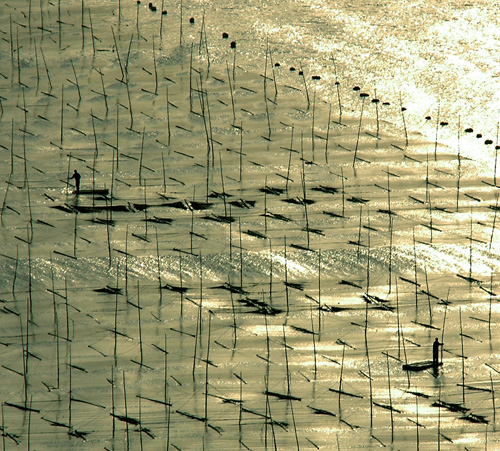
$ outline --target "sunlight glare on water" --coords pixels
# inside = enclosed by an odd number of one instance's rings
[[[495,1],[471,2],[455,1],[437,5],[424,1],[403,3],[392,1],[372,1],[358,2],[355,6],[345,1],[333,5],[317,0],[284,3],[276,15],[261,14],[255,28],[273,45],[284,45],[284,50],[280,54],[281,59],[300,62],[310,71],[328,72],[321,88],[333,102],[336,96],[333,73],[332,56],[335,60],[343,95],[354,85],[360,84],[371,93],[376,89],[379,97],[390,99],[393,104],[399,104],[399,97],[406,105],[410,128],[421,128],[426,115],[436,116],[439,107],[440,117],[455,125],[460,115],[464,128],[470,126],[480,127],[483,135],[495,140],[499,115],[498,102],[500,94],[498,75],[500,71],[500,58],[495,50],[499,32],[499,8]],[[441,138],[455,147],[456,127],[442,130]],[[465,150],[472,155],[479,156],[480,143]],[[393,110],[390,117],[394,122],[398,110]]]
[[[458,412],[431,406],[439,398],[463,404],[492,423],[496,419],[489,384],[497,391],[498,303],[500,260],[493,153],[497,138],[500,61],[496,43],[500,38],[499,6],[491,0],[477,2],[277,0],[184,1],[182,24],[180,2],[168,3],[163,39],[157,38],[161,16],[143,2],[84,2],[45,2],[27,15],[31,2],[23,0],[18,7],[5,3],[0,58],[6,69],[0,71],[4,196],[0,274],[4,287],[0,303],[3,398],[17,405],[6,405],[5,429],[29,448],[67,449],[69,444],[110,449],[124,444],[152,448],[200,449],[294,449],[377,448],[383,443],[395,449],[414,448],[416,432],[422,437],[421,450],[436,449],[437,415],[442,414],[441,428],[459,444],[478,447],[486,425],[470,422]],[[70,192],[66,178],[74,166],[82,169],[86,186],[115,184],[111,197],[85,197]],[[445,342],[442,370],[428,371],[435,337]],[[396,408],[395,443],[391,445],[389,394]],[[67,433],[89,427],[89,442],[77,442]],[[134,420],[158,434],[155,443],[144,427],[128,429]],[[90,45],[90,9],[98,49]],[[22,402],[40,411],[17,413]],[[404,362],[425,364],[423,368],[402,369]],[[117,59],[130,57],[127,75]],[[500,442],[493,425],[491,441]],[[9,175],[9,157],[16,163]],[[55,429],[47,418],[59,421]]]

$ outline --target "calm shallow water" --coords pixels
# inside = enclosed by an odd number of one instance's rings
[[[484,140],[489,138],[496,142],[499,117],[500,59],[496,45],[500,36],[500,7],[493,1],[410,2],[388,1],[298,1],[249,2],[196,2],[189,5],[190,12],[198,18],[204,9],[212,44],[224,30],[238,42],[238,59],[254,61],[256,65],[262,64],[268,41],[275,60],[281,64],[280,72],[286,72],[290,66],[302,67],[307,74],[319,74],[323,81],[317,84],[319,92],[334,105],[337,101],[335,67],[346,107],[357,111],[359,106],[352,103],[349,91],[355,86],[392,104],[382,115],[401,127],[400,104],[406,107],[408,127],[434,138],[439,107],[439,122],[448,121],[449,127],[440,127],[439,138],[455,146],[457,142],[458,123],[460,118],[462,131],[469,127],[482,134],[484,139],[470,139],[463,144],[463,151],[471,153],[478,157],[485,152]],[[222,61],[231,56],[216,45],[210,52]],[[425,120],[425,116],[432,116],[432,121]],[[374,115],[373,107],[368,113]]]
[[[18,85],[16,61],[10,62],[9,21],[4,17],[1,56],[7,67],[2,82],[2,177],[9,180],[11,124],[14,128],[15,170],[4,201],[11,209],[2,214],[0,277],[2,281],[2,401],[20,405],[31,400],[36,411],[30,414],[4,404],[6,430],[23,444],[42,449],[86,447],[90,449],[139,447],[143,438],[148,448],[164,449],[167,442],[179,449],[260,449],[273,448],[336,449],[378,447],[391,442],[390,396],[396,409],[394,449],[416,448],[418,434],[421,449],[482,448],[487,433],[493,448],[498,442],[490,384],[497,384],[496,298],[484,290],[498,291],[498,236],[492,237],[494,190],[481,179],[491,180],[491,164],[478,158],[485,137],[494,135],[495,62],[482,63],[492,33],[495,11],[480,3],[448,5],[386,3],[338,4],[299,2],[192,3],[184,5],[183,46],[178,48],[179,5],[166,3],[169,14],[159,60],[161,96],[153,96],[152,39],[160,19],[141,4],[138,27],[136,3],[123,5],[123,21],[117,26],[117,9],[90,2],[98,52],[93,58],[87,28],[85,49],[81,51],[80,2],[63,5],[64,34],[58,50],[57,5],[41,2],[49,28],[42,43],[54,87],[50,96],[42,62],[27,28],[18,24],[22,87]],[[353,85],[392,104],[382,110],[384,139],[379,148],[363,134],[361,155],[374,161],[352,170],[350,153],[331,149],[332,164],[323,164],[323,152],[305,167],[297,152],[292,158],[290,197],[302,196],[301,175],[306,173],[308,195],[317,202],[308,209],[309,220],[321,233],[310,233],[312,251],[293,249],[290,244],[306,245],[305,209],[259,191],[267,182],[282,188],[287,168],[290,122],[296,123],[295,150],[301,146],[300,132],[309,133],[312,111],[306,111],[303,80],[338,113],[332,55],[335,59],[348,138],[332,126],[335,141],[353,147],[361,104]],[[256,202],[256,209],[233,208],[239,224],[215,224],[202,213],[159,206],[163,180],[159,168],[167,155],[167,193],[177,199],[204,199],[206,150],[203,120],[189,113],[189,63],[191,47],[204,70],[208,57],[217,68],[212,75],[226,79],[225,66],[236,63],[237,103],[256,113],[237,112],[244,126],[245,172],[239,183],[239,133],[232,127],[227,84],[209,78],[206,82],[223,167],[226,191]],[[49,208],[75,202],[65,186],[68,166],[80,165],[89,187],[95,161],[97,186],[115,184],[116,203],[154,203],[148,211],[114,213],[115,226],[105,227],[106,214],[75,214]],[[457,117],[484,134],[483,139],[462,136],[462,150],[477,161],[463,161],[461,184],[468,194],[485,198],[480,202],[461,195],[459,212],[454,211],[457,186],[456,148],[445,150],[427,166],[437,187],[426,187],[426,155],[434,151],[437,103],[450,126],[439,127],[439,138],[457,141]],[[273,110],[273,141],[263,140],[267,125],[261,93],[267,40],[275,62],[277,81],[303,89],[278,97],[280,107]],[[445,337],[445,367],[436,376],[426,372],[409,376],[401,370],[402,362],[427,359],[434,336]],[[135,131],[129,125],[126,95],[113,47],[110,25],[114,25],[122,57],[127,52],[130,36],[140,28],[141,38],[132,40],[130,72]],[[326,216],[324,211],[342,212],[342,195],[311,190],[322,183],[341,189],[339,170],[344,170],[347,195],[369,198],[367,207],[348,201],[343,219]],[[459,419],[459,415],[430,405],[442,396],[447,402],[462,403],[491,422],[487,425]],[[390,179],[395,212],[393,249],[389,242],[386,187],[388,169],[399,175]],[[166,147],[166,86],[177,105],[171,107],[172,124],[194,129],[195,133],[176,127],[171,148]],[[365,306],[364,291],[388,300],[400,313]],[[400,97],[410,133],[409,160],[390,144],[404,145]],[[111,417],[115,406],[119,414],[139,419],[157,438]],[[172,225],[150,225],[148,242],[137,237],[147,231],[144,219],[153,215],[173,217]],[[64,151],[59,150],[61,86],[66,90]],[[164,283],[185,284],[187,295],[158,289],[158,273]],[[324,136],[328,105],[318,100],[318,129]],[[11,8],[14,21],[26,24],[28,4]],[[260,300],[281,311],[275,317],[255,313]],[[238,286],[241,280],[250,300],[220,287],[227,282]],[[197,48],[204,9],[208,52]],[[120,138],[120,167],[113,180],[113,144]],[[77,98],[71,60],[85,96],[77,112]],[[375,116],[372,103],[366,105],[366,129],[373,133]],[[261,217],[267,209],[292,219],[290,223]],[[226,204],[217,196],[209,213],[225,214]],[[100,70],[110,99],[110,112],[104,110]],[[123,289],[119,296],[94,292],[107,285]],[[87,443],[67,433],[73,429],[89,432]],[[224,30],[238,43],[234,52],[220,35]],[[217,172],[210,177],[210,189],[222,191]],[[308,135],[303,156],[308,160],[315,158]],[[467,283],[455,275],[470,273],[482,282]],[[318,313],[319,296],[324,304],[340,310]],[[30,134],[22,132],[25,100]],[[307,72],[304,80],[288,70],[292,65]],[[287,402],[278,398],[289,390],[298,400]],[[116,134],[115,109],[117,100],[122,106]],[[349,395],[339,397],[334,391],[341,382]],[[250,230],[268,234],[266,241],[247,234]],[[138,170],[143,142],[146,169]],[[35,221],[30,248],[30,210]],[[33,29],[40,21],[33,3]],[[442,232],[429,233],[430,219]],[[430,198],[445,210],[432,211]],[[394,274],[389,290],[389,261]],[[24,169],[30,174],[28,191]],[[473,388],[462,390],[463,380]]]

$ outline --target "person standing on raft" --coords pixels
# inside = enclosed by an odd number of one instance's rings
[[[438,341],[438,338],[435,338],[435,340],[433,344],[433,364],[434,366],[438,366],[440,364],[439,359],[439,347],[444,345]]]
[[[80,182],[81,176],[77,171],[76,169],[75,169],[72,176],[71,175],[70,179],[75,179],[75,193],[78,194],[80,190]]]

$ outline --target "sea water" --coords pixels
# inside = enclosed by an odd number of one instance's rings
[[[251,61],[257,66],[261,65],[268,47],[273,53],[274,60],[282,65],[280,71],[288,71],[290,67],[302,68],[306,75],[320,75],[322,82],[317,84],[318,91],[335,106],[337,100],[336,81],[340,83],[343,102],[351,98],[349,91],[355,86],[384,102],[392,103],[383,113],[385,118],[401,126],[400,107],[406,108],[407,126],[435,139],[437,123],[448,122],[447,126],[439,126],[438,139],[456,148],[459,130],[464,138],[464,129],[473,128],[474,132],[461,150],[471,152],[478,157],[485,154],[491,157],[492,150],[484,145],[486,138],[496,144],[498,135],[500,83],[500,56],[497,49],[500,36],[500,6],[495,1],[393,1],[389,0],[347,1],[307,0],[285,1],[235,1],[220,2],[192,2],[189,6],[191,14],[205,12],[207,28],[214,35],[210,42],[216,42],[219,34],[226,30],[238,44],[238,59]],[[229,58],[225,47],[214,47],[214,52],[220,59]],[[351,104],[351,110],[358,112],[358,106]]]
[[[498,309],[487,289],[497,292],[498,257],[487,245],[493,235],[492,188],[472,219],[464,195],[459,213],[433,212],[434,225],[446,231],[429,244],[430,199],[425,194],[425,166],[406,161],[385,143],[393,173],[400,174],[402,191],[393,190],[393,206],[400,215],[394,221],[393,287],[387,294],[390,219],[376,210],[387,207],[385,165],[378,162],[358,168],[368,177],[356,179],[343,153],[348,195],[358,189],[371,200],[369,206],[347,205],[345,218],[329,219],[321,209],[340,211],[341,195],[313,194],[321,208],[308,211],[313,225],[324,228],[325,236],[311,239],[314,252],[285,249],[282,231],[288,232],[289,245],[305,241],[303,207],[284,207],[280,197],[266,198],[269,211],[294,215],[286,225],[269,221],[269,242],[243,236],[244,256],[239,260],[237,226],[233,224],[233,255],[228,255],[230,226],[210,223],[202,215],[159,206],[146,214],[172,215],[174,224],[149,228],[150,243],[130,234],[145,235],[143,212],[115,213],[113,225],[105,226],[108,215],[78,215],[49,208],[75,202],[64,184],[68,163],[81,166],[90,186],[95,135],[99,149],[97,184],[100,188],[111,180],[112,149],[115,139],[114,103],[105,121],[99,69],[103,74],[109,96],[127,105],[110,34],[113,26],[123,57],[132,34],[131,71],[136,124],[147,123],[145,163],[158,171],[142,186],[137,177],[141,130],[129,131],[126,107],[120,110],[120,151],[137,159],[121,159],[117,186],[115,203],[144,201],[159,204],[161,156],[165,151],[168,175],[192,184],[198,192],[169,180],[168,195],[186,198],[203,195],[195,176],[203,178],[204,157],[196,154],[197,167],[153,140],[165,141],[165,92],[156,98],[140,90],[155,85],[142,69],[152,72],[151,42],[160,18],[149,14],[147,3],[121,3],[123,22],[117,20],[119,2],[105,5],[91,0],[62,3],[62,51],[58,50],[57,4],[41,1],[47,29],[40,43],[36,2],[30,2],[35,40],[29,41],[26,25],[28,2],[12,8],[14,48],[22,54],[20,79],[31,86],[23,90],[17,83],[16,64],[9,61],[9,20],[3,16],[2,61],[8,63],[3,68],[2,175],[8,180],[11,123],[14,127],[15,173],[5,203],[16,211],[3,211],[1,272],[2,288],[2,400],[18,405],[33,401],[31,415],[5,404],[4,427],[39,449],[105,448],[139,448],[142,437],[148,449],[164,449],[168,437],[178,449],[241,448],[240,440],[253,450],[272,446],[272,433],[280,448],[321,448],[377,447],[392,440],[388,409],[375,411],[373,430],[370,426],[369,380],[373,380],[374,399],[387,406],[389,392],[397,409],[395,449],[414,448],[420,432],[421,449],[436,449],[438,414],[449,448],[481,446],[487,432],[489,443],[498,444],[490,388],[490,366],[497,367],[495,324]],[[495,38],[498,8],[492,3],[246,1],[218,2],[184,2],[181,28],[179,2],[164,2],[168,13],[164,32],[165,48],[157,41],[159,67],[182,86],[168,85],[175,102],[185,102],[190,45],[207,37],[201,59],[237,67],[237,78],[245,70],[261,75],[270,70],[265,57],[274,59],[277,81],[307,82],[310,90],[329,103],[336,121],[338,94],[352,130],[362,107],[354,86],[389,105],[381,106],[382,119],[402,140],[402,107],[410,130],[449,145],[453,155],[459,148],[491,171],[492,146],[484,145],[485,138],[496,143],[497,109]],[[245,182],[254,176],[255,184],[242,194],[226,179],[228,192],[259,200],[255,209],[243,214],[243,231],[252,228],[263,232],[264,176],[246,162]],[[411,387],[396,358],[424,361],[437,334],[446,342],[445,364],[441,373],[412,375]],[[462,374],[467,383],[483,389],[467,392],[467,406],[490,421],[489,425],[471,423],[430,405],[443,391],[446,401],[462,403]],[[282,309],[277,316],[261,316],[223,288],[227,280],[249,291],[253,302],[260,299]],[[342,186],[336,163],[307,167],[307,187],[315,183]],[[434,201],[451,208],[456,174],[430,172],[448,191],[430,190]],[[214,120],[229,146],[239,145],[230,133],[228,90]],[[375,309],[365,310],[364,290],[386,297],[393,307],[398,299],[401,314]],[[49,90],[39,52],[40,89],[35,89],[35,46],[43,48],[54,83],[52,97],[40,92]],[[204,138],[200,120],[195,138],[176,129],[174,149],[185,153],[201,150],[191,143]],[[116,413],[138,419],[157,436],[156,440],[109,416],[116,402]],[[288,402],[263,396],[266,373],[271,392],[286,394],[288,377],[299,401]],[[61,84],[65,84],[65,149],[58,149]],[[279,186],[275,172],[285,173],[281,161],[262,152],[257,155],[269,157],[270,184]],[[71,57],[85,97],[79,113],[74,111],[76,94]],[[221,151],[225,171],[237,182],[237,159]],[[202,418],[206,404],[211,424],[224,429],[221,435],[180,411]],[[158,290],[158,273],[162,283],[183,284],[189,294]],[[98,38],[97,58],[91,57],[89,10]],[[365,397],[352,399],[331,393],[343,376],[344,390]],[[80,51],[79,11],[85,9],[85,51]],[[319,315],[315,302],[321,292],[322,303],[341,309]],[[468,275],[469,264],[482,285],[467,283],[454,275]],[[23,135],[23,94],[27,100],[29,135]],[[286,292],[292,310],[285,316],[285,277],[297,284]],[[107,285],[119,287],[125,295],[95,293]],[[72,429],[89,432],[86,443],[66,433]],[[172,428],[163,403],[165,391],[172,403]],[[244,399],[243,428],[238,428],[239,407],[232,401]],[[286,429],[261,417],[268,414],[289,424]],[[429,202],[424,208],[408,200],[408,193]],[[371,248],[348,246],[347,240],[371,243]],[[311,407],[338,414],[338,418],[315,414]],[[449,157],[434,166],[450,172]],[[482,186],[480,179],[472,177],[473,196]],[[189,115],[186,101],[174,121]],[[31,178],[23,188],[23,161]],[[295,181],[300,180],[300,166],[294,156]],[[213,211],[224,212],[221,199],[216,199]],[[375,117],[371,103],[366,105],[365,117]],[[257,135],[258,147],[264,150],[267,142]],[[23,160],[23,136],[27,143],[27,160]],[[488,330],[488,313],[493,313],[492,328]],[[281,142],[270,144],[271,156]],[[415,149],[411,134],[409,156]],[[199,349],[194,338],[200,329]],[[371,287],[365,282],[371,269]],[[194,254],[188,252],[194,237]]]

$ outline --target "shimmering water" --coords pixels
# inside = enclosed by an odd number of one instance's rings
[[[352,103],[349,93],[353,86],[359,86],[365,91],[391,103],[382,113],[383,117],[401,126],[400,105],[406,107],[407,125],[435,139],[437,119],[448,122],[449,126],[439,128],[439,138],[456,147],[458,131],[471,127],[477,132],[462,144],[463,150],[479,157],[486,152],[491,158],[492,152],[485,149],[483,140],[491,139],[496,143],[499,117],[500,59],[497,47],[500,31],[500,7],[495,1],[455,1],[445,2],[413,1],[312,1],[301,0],[289,2],[197,2],[190,5],[191,12],[199,14],[204,8],[213,41],[226,29],[238,42],[238,58],[249,59],[257,65],[262,64],[267,41],[275,59],[282,64],[281,71],[287,71],[290,67],[303,68],[306,73],[321,75],[323,81],[317,84],[319,92],[334,105],[338,99],[334,81],[339,81],[343,100],[351,109],[358,110],[359,106]],[[228,57],[228,53],[216,47],[212,52],[222,60]],[[482,139],[475,138],[476,133],[482,134]],[[217,17],[217,21],[211,21],[209,17]],[[368,114],[374,115],[373,106]],[[245,27],[239,26],[243,18]]]
[[[182,3],[168,2],[160,40],[160,14],[149,10],[147,3],[82,1],[48,2],[8,4],[0,18],[1,159],[2,195],[0,278],[1,425],[6,445],[40,449],[340,449],[389,447],[393,449],[498,449],[496,418],[499,365],[497,328],[500,261],[494,162],[498,113],[496,108],[498,61],[495,46],[499,8],[492,2],[390,2],[238,1]],[[444,366],[437,372],[406,373],[402,363],[428,359],[435,336],[444,341]],[[75,167],[83,174],[83,187],[109,187],[113,197],[74,196],[66,179]],[[183,208],[181,202],[211,202],[206,210]],[[76,213],[75,207],[97,207],[104,210]],[[127,83],[122,72],[129,59]],[[266,185],[282,190],[264,193]],[[112,204],[122,211],[105,211]]]

